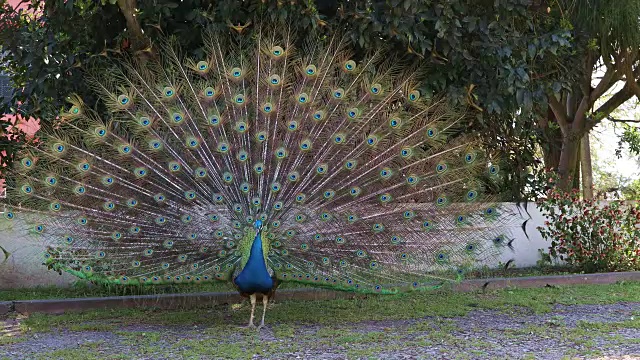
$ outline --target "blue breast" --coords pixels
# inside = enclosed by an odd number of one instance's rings
[[[262,247],[262,239],[259,231],[254,240],[251,249],[249,258],[246,264],[238,276],[234,280],[235,284],[241,292],[250,294],[255,293],[268,293],[272,288],[274,284],[265,264]]]

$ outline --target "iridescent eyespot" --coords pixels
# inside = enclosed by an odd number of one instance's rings
[[[355,119],[359,116],[361,112],[360,109],[356,108],[350,108],[352,109],[348,109],[347,114],[350,119]]]
[[[296,195],[296,202],[301,203],[303,203],[306,199],[306,195],[301,193]]]
[[[26,168],[31,168],[33,165],[33,160],[29,158],[24,158],[21,160],[21,164]]]
[[[371,146],[375,146],[378,142],[379,140],[377,136],[375,135],[371,135],[367,137],[366,141],[367,145]]]
[[[69,113],[73,114],[74,115],[78,115],[80,112],[80,108],[78,106],[74,106],[70,108]]]
[[[286,157],[287,156],[287,152],[285,148],[281,147],[277,149],[276,150],[275,155],[277,159],[282,159]]]
[[[184,194],[185,199],[190,200],[192,200],[196,198],[196,194],[195,191],[191,190],[187,190],[189,191],[185,191]]]
[[[220,124],[221,120],[219,115],[215,114],[211,114],[213,115],[210,115],[208,120],[208,124],[212,126],[216,126]]]
[[[29,185],[24,185],[21,187],[21,191],[26,194],[31,194],[33,192],[33,188]]]
[[[217,148],[218,152],[223,153],[227,153],[229,150],[229,145],[227,143],[223,142],[222,142],[218,144]]]
[[[335,193],[335,191],[333,190],[328,190],[323,193],[323,197],[326,199],[330,199],[334,197]]]
[[[382,85],[378,83],[374,83],[370,88],[370,90],[373,95],[380,95],[382,92]]]
[[[204,72],[208,70],[209,68],[208,63],[205,61],[199,61],[196,65],[196,67],[199,71]]]
[[[380,176],[384,179],[388,179],[393,175],[393,171],[389,168],[383,168],[380,172]]]
[[[176,172],[180,170],[181,169],[181,165],[177,162],[175,161],[171,161],[168,166],[170,171],[172,172]]]
[[[54,211],[55,212],[59,211],[61,208],[61,204],[58,202],[54,202],[49,205],[50,210]]]
[[[332,96],[336,99],[342,99],[344,95],[344,90],[341,88],[340,88],[333,90]]]
[[[280,85],[281,81],[280,75],[274,74],[269,77],[269,81],[270,85],[275,86]]]
[[[152,150],[158,150],[162,149],[162,141],[161,141],[157,139],[153,139],[149,141],[149,148]]]
[[[420,97],[420,93],[418,90],[414,90],[410,92],[407,98],[408,98],[409,101],[413,102],[417,101]]]
[[[344,65],[344,69],[347,71],[352,71],[356,68],[356,64],[355,61],[351,60],[347,60]]]
[[[416,185],[419,181],[419,177],[415,175],[409,175],[408,177],[407,175],[406,181],[408,185]]]
[[[106,129],[103,127],[97,127],[96,129],[95,127],[94,133],[99,137],[104,137],[107,133]]]
[[[120,153],[126,155],[131,153],[132,151],[132,147],[126,144],[123,144],[119,146],[118,149]]]
[[[172,114],[172,120],[174,124],[178,124],[182,122],[184,119],[183,115],[180,113],[177,112]]]
[[[406,159],[411,157],[413,154],[413,149],[409,147],[405,147],[403,148],[402,148],[400,153],[401,157]]]
[[[60,143],[56,143],[52,145],[53,152],[60,153],[64,152],[65,148],[66,147],[62,144]]]
[[[326,164],[320,164],[316,169],[316,173],[322,175],[326,174],[328,170],[328,165]]]
[[[477,156],[478,155],[474,152],[469,153],[465,154],[465,162],[468,164],[470,164],[474,162]]]
[[[50,176],[45,179],[46,184],[50,186],[55,186],[57,183],[57,178],[53,176]]]
[[[489,172],[491,175],[495,175],[499,173],[499,166],[495,165],[491,165],[489,168]]]
[[[261,131],[256,134],[256,140],[259,142],[263,142],[267,139],[267,135],[266,132],[262,131]]]
[[[272,112],[273,108],[273,105],[270,103],[265,103],[262,108],[263,112],[268,113]]]
[[[256,164],[255,164],[253,168],[255,173],[259,174],[262,174],[264,171],[264,164],[260,163]]]
[[[135,168],[134,171],[135,176],[139,178],[146,176],[148,172],[147,171],[145,168],[139,167],[137,168]]]
[[[155,196],[154,194],[154,199],[156,202],[160,202],[160,203],[165,201],[166,199],[165,195],[161,194],[156,194]]]
[[[300,149],[304,151],[309,150],[310,150],[312,145],[311,140],[308,139],[304,139],[300,144]]]
[[[242,121],[239,121],[236,123],[235,130],[240,133],[244,133],[246,132],[248,128],[248,124],[246,122]]]
[[[308,65],[305,69],[305,74],[309,76],[312,76],[316,74],[317,70],[316,66],[311,64],[312,65]]]
[[[432,138],[436,136],[437,134],[437,130],[432,128],[429,128],[426,133],[427,135],[427,137]]]
[[[389,120],[389,125],[390,127],[395,129],[400,127],[402,123],[400,119],[396,118],[393,118]]]
[[[237,104],[243,104],[245,102],[245,98],[243,94],[238,94],[234,96],[234,102]]]
[[[283,203],[280,201],[278,201],[274,203],[273,208],[275,210],[281,210],[283,206]]]
[[[124,106],[126,106],[130,104],[130,100],[129,96],[122,94],[117,97],[117,101],[119,105]]]
[[[343,133],[339,133],[334,136],[334,143],[337,144],[344,144],[346,141],[346,135]]]
[[[309,101],[309,97],[308,94],[304,93],[302,93],[298,95],[298,102],[302,104],[307,103]]]
[[[350,194],[351,195],[355,197],[361,193],[361,188],[356,186],[357,187],[352,187],[349,192]]]
[[[207,176],[207,171],[205,168],[199,167],[195,169],[194,172],[195,177],[199,178],[203,178]],[[231,178],[232,179],[228,181],[230,181],[233,179]]]
[[[170,98],[174,96],[175,94],[175,90],[173,87],[168,86],[163,88],[163,94],[166,98]]]
[[[245,193],[249,192],[250,188],[250,185],[247,183],[245,182],[240,185],[240,190],[244,193]]]
[[[213,98],[216,93],[215,89],[212,87],[206,87],[203,91],[204,96],[207,98]]]
[[[145,116],[143,116],[138,119],[138,123],[140,126],[147,127],[151,124],[151,120],[147,117]]]
[[[357,165],[357,161],[352,159],[348,159],[350,160],[345,161],[344,167],[348,170],[354,170]]]
[[[324,119],[325,117],[325,113],[323,110],[319,110],[315,112],[314,112],[312,116],[315,121],[320,121]]]
[[[230,72],[232,77],[237,78],[241,77],[243,72],[242,71],[240,68],[236,67],[233,67]]]
[[[277,182],[273,182],[270,187],[272,192],[277,192],[281,190],[281,184]]]
[[[448,168],[447,164],[443,163],[439,163],[441,164],[436,165],[436,171],[438,174],[442,174],[442,173],[446,172],[447,168]]]
[[[240,150],[237,155],[237,159],[242,162],[247,161],[249,157],[248,153],[244,150]]]
[[[294,120],[293,120],[289,122],[287,129],[290,131],[294,131],[298,129],[298,122]]]
[[[82,195],[86,193],[86,189],[85,187],[81,185],[77,185],[74,189],[74,193],[78,195]]]
[[[275,46],[271,48],[271,54],[275,56],[275,57],[279,57],[283,55],[284,54],[284,50],[282,47],[278,46]]]
[[[298,181],[298,180],[300,176],[299,172],[295,171],[293,171],[289,173],[287,177],[289,181],[294,182]]]

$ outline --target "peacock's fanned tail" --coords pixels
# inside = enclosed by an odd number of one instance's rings
[[[62,113],[51,131],[41,135],[42,142],[25,150],[10,176],[8,200],[13,209],[3,215],[8,219],[24,218],[33,234],[45,241],[47,265],[97,282],[124,283],[154,283],[228,280],[234,270],[245,265],[253,237],[252,222],[264,220],[263,238],[267,264],[281,281],[293,281],[338,289],[388,293],[410,288],[427,288],[458,279],[474,267],[491,264],[507,243],[505,235],[513,215],[488,196],[484,187],[499,176],[499,160],[469,138],[460,135],[467,115],[447,105],[444,99],[425,99],[417,88],[421,80],[417,65],[404,63],[381,50],[358,62],[352,60],[346,40],[338,36],[327,39],[296,39],[289,31],[260,28],[245,34],[210,33],[205,40],[206,58],[185,60],[170,40],[159,48],[160,59],[140,63],[124,61],[87,79],[112,115],[101,119],[81,98],[70,96],[71,107]]]

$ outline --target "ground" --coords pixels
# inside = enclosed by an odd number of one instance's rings
[[[309,359],[415,359],[640,359],[640,283],[500,290],[487,293],[467,294],[446,292],[420,293],[398,296],[372,296],[355,300],[275,302],[267,312],[268,327],[260,332],[239,328],[248,318],[248,306],[235,304],[210,308],[174,311],[119,309],[57,315],[33,314],[27,317],[18,316],[4,320],[8,336],[0,337],[0,359],[224,359],[235,358],[274,359],[294,358]]]

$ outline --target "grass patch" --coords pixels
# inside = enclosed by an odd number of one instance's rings
[[[332,324],[345,324],[368,320],[384,320],[411,319],[427,317],[448,317],[463,316],[471,310],[479,308],[521,313],[523,310],[535,313],[545,313],[550,311],[554,304],[610,304],[620,302],[632,302],[640,300],[640,282],[628,282],[619,284],[605,285],[585,285],[566,287],[497,290],[482,294],[445,292],[419,292],[388,296],[369,296],[352,300],[341,299],[328,301],[284,301],[273,304],[267,314],[267,323],[293,326],[300,323]],[[250,309],[247,305],[238,309],[232,306],[217,306],[207,311],[194,310],[163,311],[151,309],[109,309],[59,315],[33,314],[22,323],[23,327],[35,332],[46,331],[58,327],[69,327],[97,321],[113,326],[132,324],[195,325],[206,327],[224,327],[231,323],[241,325],[247,322]],[[283,327],[280,331],[284,334],[291,334],[291,329]]]
[[[118,296],[139,295],[152,295],[182,293],[219,292],[235,291],[234,287],[226,282],[216,282],[196,284],[148,285],[94,285],[83,281],[79,281],[69,288],[61,288],[56,286],[0,290],[0,301],[73,298]],[[546,267],[542,268],[533,268],[491,269],[471,274],[469,278],[508,277],[519,277],[549,275],[567,275],[571,273],[570,269],[565,267]],[[310,286],[294,283],[285,283],[280,286],[280,289],[304,288]]]

